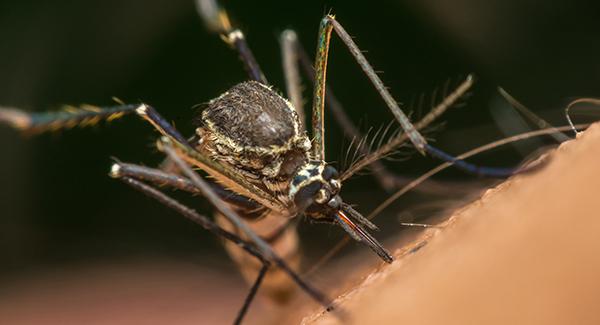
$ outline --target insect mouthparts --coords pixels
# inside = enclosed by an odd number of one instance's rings
[[[338,210],[334,217],[336,222],[355,240],[364,244],[372,250],[383,260],[388,263],[392,263],[394,259],[392,255],[371,235],[361,226],[361,224],[373,229],[371,226],[377,228],[365,218],[356,211],[351,208],[345,211],[342,209]],[[348,215],[354,216],[357,214],[361,216],[357,220],[358,224],[352,220]],[[343,204],[345,208],[350,206]]]

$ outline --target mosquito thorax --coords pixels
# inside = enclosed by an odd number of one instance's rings
[[[307,216],[317,219],[329,218],[331,214],[335,212],[341,208],[342,201],[339,195],[341,184],[338,171],[333,167],[322,161],[309,161],[299,169],[290,182],[289,191],[289,197],[294,203],[298,211],[303,211]]]
[[[210,101],[201,115],[196,132],[201,140],[199,147],[207,151],[215,159],[235,167],[241,172],[254,179],[276,179],[287,184],[296,171],[308,160],[311,145],[306,133],[302,130],[297,114],[291,103],[267,86],[255,81],[248,81],[236,85],[220,96]]]

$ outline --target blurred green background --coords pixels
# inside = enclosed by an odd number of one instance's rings
[[[286,28],[294,28],[312,56],[320,17],[330,9],[353,36],[377,70],[386,72],[381,76],[399,101],[408,102],[423,92],[428,93],[450,78],[455,81],[473,71],[479,80],[466,107],[451,110],[440,119],[446,123],[444,130],[433,134],[439,147],[456,154],[516,132],[529,130],[527,124],[510,118],[510,108],[498,97],[495,88],[498,84],[554,125],[565,125],[562,109],[571,99],[583,96],[600,96],[600,49],[597,11],[583,1],[532,1],[502,0],[416,1],[400,0],[374,2],[324,1],[223,1],[237,25],[242,28],[270,82],[283,92],[284,88],[277,35]],[[247,77],[237,57],[218,37],[207,32],[199,18],[192,0],[151,0],[57,1],[3,1],[0,5],[0,104],[37,112],[67,104],[110,104],[113,95],[131,104],[143,100],[156,108],[185,134],[194,132],[189,121],[195,113],[193,106],[211,99]],[[141,256],[164,256],[205,264],[229,263],[217,240],[201,229],[108,176],[111,155],[125,161],[153,166],[163,158],[152,146],[156,133],[137,118],[126,118],[106,125],[26,138],[6,127],[0,127],[0,271],[3,278],[52,267]],[[334,38],[328,77],[335,92],[362,130],[387,123],[393,118],[343,46]],[[345,183],[344,196],[366,213],[388,195],[378,187],[371,176],[363,176]],[[476,158],[476,163],[510,167],[534,150],[554,143],[546,137]],[[322,255],[342,234],[324,225],[301,225],[303,236],[312,238],[305,250],[310,256]],[[444,195],[406,197],[376,220],[385,227],[383,236],[399,233],[398,214],[414,205],[445,199]],[[415,155],[410,161],[386,163],[390,168],[412,179],[438,162]],[[330,160],[338,161],[348,142],[328,115],[327,143]],[[452,182],[447,194],[458,192],[452,187],[475,178],[452,170],[437,177]],[[201,200],[185,200],[199,210],[210,214],[210,207]]]

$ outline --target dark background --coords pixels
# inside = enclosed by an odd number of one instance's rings
[[[378,2],[318,1],[230,1],[224,2],[237,25],[243,29],[270,82],[283,91],[282,72],[277,36],[284,28],[296,29],[305,47],[313,52],[320,17],[331,9],[367,55],[397,99],[406,102],[450,79],[455,80],[473,71],[479,80],[468,106],[449,111],[441,118],[446,124],[444,130],[433,134],[438,146],[456,154],[516,132],[528,131],[527,123],[510,119],[510,109],[494,90],[498,84],[554,125],[565,125],[562,109],[572,98],[600,95],[600,78],[598,12],[582,1],[431,1],[380,1]],[[206,102],[247,77],[237,57],[218,37],[207,32],[197,15],[192,0],[58,1],[5,1],[0,4],[0,104],[37,112],[68,104],[90,103],[107,106],[113,95],[131,104],[142,100],[155,106],[185,134],[192,133],[193,105]],[[0,271],[5,278],[52,267],[141,256],[164,256],[206,264],[228,263],[220,244],[200,228],[107,176],[111,155],[124,161],[154,165],[163,158],[152,146],[156,133],[138,118],[127,118],[105,125],[27,138],[6,127],[0,127]],[[362,130],[387,123],[393,118],[341,43],[334,36],[328,77],[336,93]],[[345,183],[344,196],[366,213],[387,196],[368,175]],[[530,152],[553,143],[551,139],[537,139],[519,147],[500,150],[475,159],[478,163],[512,167]],[[312,238],[305,251],[312,256],[322,255],[342,234],[328,226],[302,226],[303,236]],[[408,196],[377,219],[388,235],[400,231],[396,216],[412,206],[442,200],[444,196]],[[410,161],[386,163],[397,172],[412,179],[438,162],[415,155]],[[347,143],[329,114],[327,136],[328,158],[336,162]],[[475,179],[456,170],[439,175],[440,180],[452,182],[447,194],[459,192],[452,186]],[[210,213],[210,207],[201,200],[191,201],[198,210]]]

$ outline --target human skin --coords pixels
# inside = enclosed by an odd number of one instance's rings
[[[596,307],[600,297],[600,235],[600,198],[600,124],[592,126],[575,140],[564,143],[548,156],[549,161],[543,169],[524,175],[518,175],[487,191],[481,198],[457,211],[439,228],[428,229],[413,243],[401,246],[395,251],[396,260],[391,266],[380,265],[366,272],[336,299],[335,303],[349,314],[349,320],[356,324],[600,324],[600,312]],[[342,323],[334,315],[316,310],[302,316],[304,324],[333,324]],[[420,242],[427,242],[424,247],[413,253],[407,253]]]

